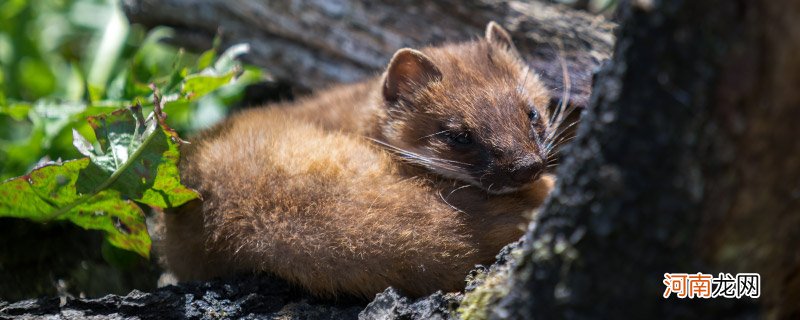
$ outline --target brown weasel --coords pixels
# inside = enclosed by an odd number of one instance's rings
[[[546,107],[549,93],[519,58],[508,34],[495,23],[489,23],[485,39],[417,50],[403,49],[396,52],[383,76],[358,84],[338,87],[291,105],[247,110],[202,133],[182,149],[181,172],[183,183],[200,191],[203,200],[188,204],[165,216],[166,235],[160,247],[168,267],[180,280],[201,279],[242,272],[271,273],[323,296],[346,294],[369,297],[392,285],[415,297],[439,290],[454,291],[462,289],[464,276],[476,264],[491,263],[496,253],[505,245],[520,238],[526,214],[541,204],[552,187],[552,178],[542,175],[555,133]]]

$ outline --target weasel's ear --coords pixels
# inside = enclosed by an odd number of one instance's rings
[[[407,48],[399,50],[395,53],[388,66],[384,80],[383,89],[384,98],[389,101],[395,101],[404,96],[408,98],[419,88],[426,86],[431,82],[441,80],[442,76],[441,72],[429,58],[421,52]]]
[[[517,51],[512,39],[509,33],[497,23],[491,20],[486,27],[485,36],[487,42],[500,46],[509,50],[516,53]]]

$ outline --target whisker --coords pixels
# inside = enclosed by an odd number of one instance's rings
[[[558,42],[559,53],[558,56],[562,71],[563,86],[562,96],[550,118],[550,122],[546,131],[545,132],[545,140],[547,144],[545,149],[548,154],[558,143],[553,144],[553,140],[558,138],[562,134],[575,123],[568,124],[567,128],[561,128],[565,121],[576,108],[568,103],[570,98],[571,82],[568,68],[563,53],[563,44]]]
[[[562,76],[564,88],[563,93],[563,97],[559,106],[559,123],[563,122],[563,112],[566,108],[570,99],[571,84],[569,72],[563,52],[563,43],[558,39],[557,43],[559,50],[559,60],[562,70]]]
[[[559,140],[555,145],[556,148],[550,150],[550,152],[556,152],[564,145],[572,141],[575,137],[576,136],[571,136],[567,137],[564,137]]]
[[[566,109],[563,113],[562,119],[558,122],[556,126],[561,126],[569,117],[574,111],[578,109],[577,107],[570,105],[568,105]]]
[[[573,140],[577,136],[565,136],[561,138],[560,138],[556,144],[556,145],[560,145],[559,146],[569,142]]]
[[[559,120],[552,120],[549,124],[548,129],[554,130],[548,133],[551,133],[561,127],[569,117],[574,111],[578,109],[576,106],[570,105],[565,106],[567,110],[563,110],[560,102],[554,115],[558,113]]]
[[[577,120],[570,123],[570,124],[563,128],[558,128],[556,132],[555,130],[554,133],[556,133],[551,136],[546,137],[545,141],[552,141],[559,138],[562,134],[566,133],[569,129],[573,127],[579,123]]]
[[[442,194],[441,191],[439,191],[437,192],[444,203],[445,203],[453,209],[461,213],[463,213],[465,212],[461,210],[449,203]]]
[[[449,130],[443,130],[432,134],[420,137],[417,141],[424,139],[440,134],[447,132]]]
[[[562,99],[561,97],[556,105],[556,108],[550,116],[550,118],[549,120],[551,124],[556,122],[556,119],[560,116],[558,115],[562,112],[563,98],[563,93],[562,95]]]
[[[530,74],[530,67],[526,65],[524,70],[525,76],[522,82],[523,86],[526,85]]]
[[[546,164],[549,165],[555,163],[557,163],[559,159],[559,157],[554,154],[550,155],[548,155]]]
[[[368,139],[385,147],[396,154],[401,155],[403,159],[412,163],[429,167],[433,167],[453,173],[458,174],[463,174],[464,169],[457,164],[470,165],[468,164],[452,160],[440,159],[421,155],[398,147],[390,144],[389,143],[372,138],[368,138]]]
[[[462,186],[455,189],[450,192],[447,197],[448,198],[455,192],[459,190],[463,189],[467,187],[468,187],[472,186],[468,184],[463,186]]]
[[[572,136],[565,136],[557,141],[552,142],[548,146],[546,150],[546,159],[554,158],[559,158],[554,156],[558,156],[558,153],[563,146],[575,139],[576,136]],[[548,160],[548,162],[550,161],[552,160]]]
[[[490,172],[486,172],[478,178],[478,182],[481,183],[482,183],[483,178],[487,176],[489,173]]]

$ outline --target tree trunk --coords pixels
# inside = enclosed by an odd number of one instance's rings
[[[489,21],[495,20],[509,30],[521,52],[532,67],[543,75],[546,84],[560,95],[564,90],[562,58],[569,72],[571,104],[582,106],[588,101],[592,74],[601,63],[610,57],[613,41],[611,30],[615,26],[602,18],[556,6],[537,2],[478,0],[460,1],[456,0],[436,1],[413,0],[400,2],[390,1],[347,0],[331,1],[300,0],[284,1],[250,0],[231,1],[209,0],[125,0],[123,6],[130,20],[150,27],[165,25],[174,28],[177,33],[173,40],[179,45],[191,48],[208,48],[219,29],[225,45],[244,42],[250,43],[252,51],[245,59],[270,71],[275,76],[305,89],[316,89],[338,83],[355,82],[380,73],[386,66],[393,53],[402,47],[418,47],[450,41],[460,41],[480,36]]]
[[[800,318],[800,141],[797,137],[800,107],[800,3],[769,1],[639,1],[623,6],[621,29],[613,61],[598,77],[590,108],[558,173],[558,188],[528,233],[523,258],[513,272],[510,293],[494,311],[495,318],[694,318],[759,316],[781,318]],[[664,273],[759,273],[763,292],[760,298],[724,299],[664,299]]]

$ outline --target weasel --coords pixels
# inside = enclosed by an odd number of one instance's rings
[[[548,111],[549,93],[519,56],[508,33],[494,22],[488,24],[485,38],[463,43],[397,51],[382,76],[357,84],[340,86],[294,103],[242,111],[194,138],[191,144],[183,146],[180,166],[183,183],[199,191],[203,197],[164,215],[165,239],[158,245],[167,266],[179,280],[204,279],[231,274],[260,272],[273,274],[320,296],[352,295],[368,298],[391,285],[414,297],[440,290],[461,291],[466,273],[477,264],[491,263],[498,250],[521,237],[526,216],[543,202],[553,185],[552,177],[544,173],[557,132]]]

